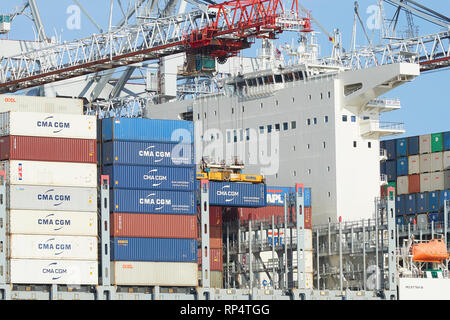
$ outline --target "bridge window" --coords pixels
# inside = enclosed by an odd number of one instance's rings
[[[284,131],[288,130],[288,122],[284,122],[283,125],[283,129]]]
[[[278,83],[282,83],[283,82],[282,77],[281,75],[275,75],[275,82]]]
[[[292,121],[291,124],[291,129],[296,129],[296,121]]]
[[[260,134],[263,134],[264,132],[264,126],[260,126],[259,128]]]

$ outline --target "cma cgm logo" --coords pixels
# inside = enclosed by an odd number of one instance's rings
[[[56,129],[52,132],[54,133],[58,133],[62,131],[63,129],[67,129],[70,128],[70,122],[53,121],[54,117],[52,116],[48,116],[50,117],[47,117],[41,121],[37,121],[37,127],[48,128],[54,128]]]
[[[148,157],[157,158],[156,160],[155,158],[155,163],[161,162],[164,158],[170,158],[171,156],[171,152],[165,151],[160,151],[154,150],[155,146],[150,146],[144,150],[139,150],[138,154],[139,154],[140,157]]]
[[[58,251],[53,254],[55,255],[59,255],[63,253],[65,251],[69,251],[72,249],[71,244],[59,243],[54,243],[55,239],[56,238],[51,238],[49,239],[43,243],[38,243],[38,249],[41,250],[54,250]]]
[[[57,280],[61,278],[62,276],[63,275],[68,273],[67,270],[68,269],[58,267],[58,263],[56,262],[52,262],[54,263],[51,263],[45,267],[42,268],[41,272],[44,274],[51,274],[52,276],[52,280]]]
[[[155,198],[156,194],[154,193],[148,195],[144,198],[140,198],[139,200],[139,204],[144,205],[149,205],[160,206],[154,209],[156,210],[160,210],[163,209],[165,205],[171,205],[171,199]]]
[[[143,177],[144,180],[148,180],[153,181],[155,182],[151,185],[155,187],[156,187],[161,185],[163,181],[168,181],[167,176],[162,175],[158,175],[158,169],[152,169],[154,170],[150,170],[147,174],[146,173]]]
[[[54,201],[53,206],[58,206],[62,204],[63,202],[67,202],[71,200],[71,196],[69,195],[59,194],[55,194],[55,189],[50,189],[41,194],[37,194],[37,199],[40,201]]]
[[[226,197],[225,202],[232,202],[235,198],[239,196],[239,192],[230,190],[231,186],[230,185],[226,185],[216,192],[217,196],[222,196]]]
[[[57,219],[54,214],[50,214],[43,218],[39,218],[37,222],[39,226],[40,225],[43,225],[54,226],[54,231],[56,231],[60,230],[65,226],[70,226],[72,220],[68,219]]]

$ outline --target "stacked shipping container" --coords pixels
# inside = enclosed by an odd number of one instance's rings
[[[381,173],[387,174],[390,186],[396,187],[396,205],[397,223],[404,224],[409,222],[424,225],[433,221],[437,223],[443,221],[443,203],[448,197],[450,186],[450,131],[440,133],[382,141],[381,148],[387,149],[388,157],[386,164],[381,166]],[[382,187],[381,196],[385,195],[385,187]]]
[[[96,119],[92,116],[83,116],[81,106],[78,114],[10,112],[0,114],[0,155],[2,170],[6,172],[7,190],[7,211],[9,223],[9,249],[8,253],[11,283],[24,284],[66,284],[93,285],[98,284],[97,227]]]
[[[114,285],[175,286],[197,286],[197,230],[195,182],[195,169],[193,149],[193,124],[187,121],[155,120],[136,118],[113,118],[101,120],[101,172],[111,177],[110,203],[112,279]]]

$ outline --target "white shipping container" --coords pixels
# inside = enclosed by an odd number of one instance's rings
[[[80,99],[58,98],[41,97],[31,96],[7,95],[0,95],[0,113],[11,111],[22,112],[56,113],[67,114],[83,115],[83,101]]]
[[[431,172],[431,154],[421,154],[420,157],[420,173],[427,173]]]
[[[115,261],[111,263],[111,280],[113,285],[147,285],[151,286],[155,285],[162,286],[197,286],[197,275],[198,267],[197,263],[162,262],[150,262],[128,261]]]
[[[444,170],[449,170],[450,168],[450,151],[445,151],[443,154],[443,164]]]
[[[9,161],[2,161],[0,164],[0,169],[5,170],[7,177],[7,183],[15,185],[34,185],[57,186],[76,187],[97,188],[97,165],[94,163],[80,163],[58,162],[28,161],[11,160]]]
[[[62,211],[20,210],[9,210],[9,233],[13,234],[56,235],[63,235],[96,236],[98,232],[97,227],[97,212],[76,212]]]
[[[88,237],[84,236],[63,236],[41,235],[18,235],[14,234],[10,236],[10,246],[9,257],[13,259],[36,259],[75,260],[89,260],[93,261],[98,259],[97,252],[97,237],[92,236]]]
[[[10,259],[10,282],[14,284],[55,284],[78,285],[98,285],[98,261],[54,260],[40,260],[18,259]]]
[[[420,173],[420,159],[419,155],[413,155],[408,157],[408,173],[409,175],[418,174]]]
[[[420,192],[428,192],[432,191],[431,186],[431,175],[430,173],[426,173],[424,174],[420,174]]]
[[[445,186],[445,177],[444,172],[440,171],[442,172],[435,172],[431,173],[431,190],[428,191],[444,190]]]
[[[419,136],[419,150],[420,154],[431,153],[431,134],[426,134],[428,135],[423,135]]]
[[[399,176],[401,177],[397,177],[397,192],[399,195],[408,194],[409,181],[408,176]]]
[[[6,112],[0,114],[0,135],[3,136],[13,135],[22,136],[47,137],[71,138],[86,139],[96,139],[97,130],[96,127],[96,116],[51,113],[23,112]]]
[[[431,172],[440,171],[441,171],[444,169],[443,164],[443,152],[436,152],[431,154]]]
[[[92,212],[97,210],[97,188],[63,187],[36,186],[28,185],[10,185],[8,188],[7,207],[11,209],[36,210],[78,211],[88,211]]]

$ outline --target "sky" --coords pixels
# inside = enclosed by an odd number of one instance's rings
[[[446,131],[450,131],[450,69],[442,71],[423,74],[412,82],[401,86],[389,92],[385,96],[389,98],[400,98],[402,105],[402,109],[384,114],[381,119],[385,121],[404,122],[406,133],[398,137],[416,135]],[[47,36],[54,36],[63,41],[68,41],[74,39],[88,37],[93,33],[100,33],[97,29],[82,12],[78,21],[77,18],[73,0],[36,0]],[[311,14],[330,33],[337,28],[341,31],[343,38],[343,45],[346,49],[350,48],[354,14],[354,0],[299,0],[302,6],[310,10]],[[109,18],[109,0],[78,0],[81,4],[90,14],[101,28],[107,31]],[[9,38],[19,40],[34,40],[36,33],[29,18],[25,16],[18,16],[13,22]],[[378,0],[359,0],[359,9],[362,21],[369,29],[373,16],[373,6],[377,4]],[[419,0],[422,4],[450,17],[449,0]],[[23,4],[23,0],[3,0],[0,4],[0,14],[8,14],[12,12]],[[415,17],[414,22],[419,28],[419,34],[423,35],[441,31],[440,28]],[[122,10],[126,11],[129,0],[121,0],[122,9],[119,5],[119,1],[114,0],[113,15],[113,24],[122,17]],[[330,44],[325,34],[321,33],[318,36],[322,56],[328,56],[332,50]],[[292,37],[297,38],[291,32],[280,37],[277,44],[291,43]],[[364,46],[367,42],[359,24],[357,43]],[[254,55],[256,47],[244,51],[243,56],[249,56]],[[386,17],[392,17],[393,13],[390,6],[386,5]],[[368,30],[369,36],[378,39],[376,29]],[[404,29],[406,25],[404,15],[399,28]]]

